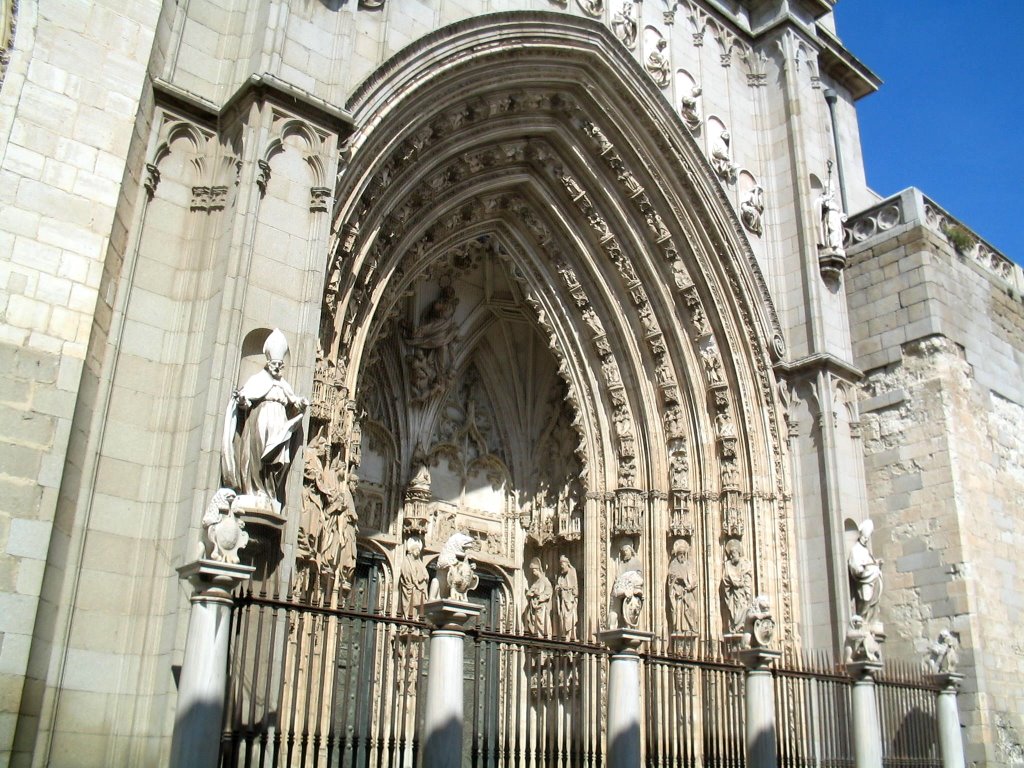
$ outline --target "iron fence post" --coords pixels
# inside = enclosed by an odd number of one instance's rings
[[[862,661],[848,664],[847,671],[853,679],[852,703],[853,715],[854,758],[856,768],[882,768],[882,744],[874,677],[884,668],[881,662]]]
[[[599,639],[612,650],[609,673],[607,714],[608,768],[640,768],[642,759],[640,661],[638,651],[641,645],[653,638],[652,633],[628,629],[614,629],[599,633]]]
[[[428,621],[433,627],[430,637],[426,703],[424,717],[423,768],[462,768],[464,709],[463,677],[465,624],[482,611],[478,605],[445,599],[426,603],[423,608]]]
[[[936,705],[938,736],[943,768],[965,768],[965,760],[957,699],[957,693],[963,678],[963,674],[951,673],[932,675],[931,679],[939,688]]]
[[[769,666],[781,657],[781,652],[760,648],[737,651],[737,656],[745,668],[745,727],[747,768],[774,768],[777,763],[776,717],[774,698],[774,679]]]
[[[178,689],[178,697],[169,764],[172,768],[216,768],[219,762],[220,741],[227,687],[228,652],[234,589],[249,580],[255,568],[201,559],[178,568],[180,578],[188,580],[194,589],[188,630]]]

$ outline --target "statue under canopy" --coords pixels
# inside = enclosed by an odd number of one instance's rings
[[[254,506],[278,514],[283,500],[284,481],[290,466],[300,447],[302,438],[302,419],[309,402],[306,398],[297,396],[282,375],[288,344],[283,333],[276,328],[266,339],[263,348],[267,361],[263,370],[250,377],[241,387],[234,390],[227,406],[223,438],[222,471],[224,485],[237,490],[239,506]]]

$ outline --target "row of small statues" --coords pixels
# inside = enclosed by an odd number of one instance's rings
[[[478,582],[471,554],[477,545],[471,536],[457,532],[448,538],[436,562],[436,576],[428,588],[428,571],[422,559],[423,543],[417,536],[408,538],[399,580],[401,614],[407,618],[418,618],[425,600],[442,598],[465,601]],[[525,594],[524,631],[535,636],[552,637],[557,623],[559,636],[567,640],[577,640],[579,585],[577,573],[568,556],[561,554],[555,584],[551,583],[539,558],[533,558],[528,565],[529,581]],[[688,542],[684,538],[674,542],[666,580],[670,627],[672,634],[696,635],[696,579]],[[624,544],[619,551],[609,607],[609,628],[637,628],[646,598],[642,565],[632,544]],[[739,541],[733,540],[727,544],[722,589],[728,613],[728,628],[731,634],[742,632],[753,598],[751,563],[743,557]]]

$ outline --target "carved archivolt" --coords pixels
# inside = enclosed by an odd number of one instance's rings
[[[647,584],[665,584],[670,545],[680,537],[713,569],[695,576],[703,614],[697,631],[718,634],[723,627],[718,588],[726,541],[739,539],[756,560],[779,562],[783,579],[759,569],[757,589],[777,596],[787,634],[793,623],[781,442],[770,356],[777,330],[760,276],[710,168],[668,109],[648,100],[628,103],[608,83],[599,97],[577,88],[529,89],[536,67],[563,69],[565,83],[581,64],[607,67],[626,54],[607,31],[597,45],[549,21],[517,31],[516,57],[429,40],[417,46],[434,67],[392,73],[391,100],[381,100],[372,84],[350,105],[360,127],[350,142],[351,159],[334,189],[338,215],[325,286],[320,359],[313,408],[323,421],[322,435],[357,467],[371,420],[398,467],[394,483],[401,487],[419,470],[464,473],[478,460],[507,500],[503,514],[520,528],[495,530],[500,543],[483,549],[520,578],[525,564],[538,557],[540,582],[557,574],[556,551],[569,552],[591,605],[607,603],[609,561],[627,542],[651,571]],[[507,451],[500,385],[487,380],[482,354],[488,329],[525,321],[538,330],[552,362],[543,445],[579,469],[557,480],[530,480]],[[381,379],[407,382],[406,428],[371,404]],[[481,88],[476,73],[500,60],[505,74],[501,88]],[[646,601],[647,621],[663,618],[664,600]],[[604,616],[584,616],[580,636],[594,630]],[[446,57],[454,64],[445,75],[436,62]],[[437,436],[447,417],[449,441]],[[539,505],[555,517],[532,517]],[[469,300],[477,288],[487,300]]]

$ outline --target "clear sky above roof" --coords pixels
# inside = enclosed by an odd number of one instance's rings
[[[878,193],[887,196],[909,186],[919,187],[935,202],[1013,260],[1024,263],[1024,77],[1021,73],[1021,42],[1024,37],[1024,0],[842,0],[835,7],[837,33],[851,51],[885,81],[880,91],[859,101],[858,110],[868,183]]]

